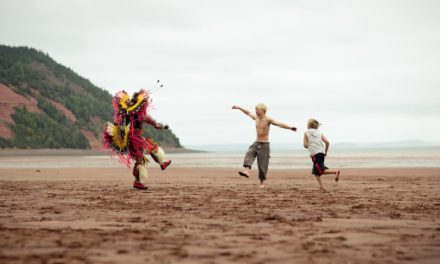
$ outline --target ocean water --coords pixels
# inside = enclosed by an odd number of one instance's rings
[[[440,167],[440,148],[411,148],[405,149],[343,149],[330,151],[327,156],[325,162],[328,167],[332,168],[400,168],[422,167],[431,168]],[[230,168],[241,167],[246,150],[245,148],[243,151],[198,153],[178,154],[170,155],[173,159],[173,165],[181,167],[223,167]],[[270,168],[287,169],[296,169],[311,168],[312,163],[307,150],[276,150],[271,152]]]
[[[436,147],[424,148],[360,149],[347,149],[331,150],[326,158],[325,164],[330,168],[433,168],[440,167],[440,148]],[[4,155],[0,157],[0,168],[94,168],[125,167],[115,157],[105,156],[71,156],[67,155],[47,156],[12,156]],[[241,168],[246,149],[240,151],[218,152],[182,153],[168,154],[168,158],[172,160],[172,167],[202,167],[225,168]],[[298,169],[311,168],[312,163],[307,151],[297,149],[295,150],[274,150],[271,152],[270,169]],[[156,166],[154,163],[149,166]]]

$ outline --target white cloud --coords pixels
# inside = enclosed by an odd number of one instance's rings
[[[417,139],[436,141],[439,130],[440,70],[440,3],[435,1],[192,1],[37,1],[3,0],[0,4],[0,44],[31,46],[49,53],[56,60],[113,93],[122,88],[132,92],[142,87],[150,87],[160,78],[166,86],[153,95],[156,108],[154,115],[170,125],[184,144],[248,142],[254,138],[253,123],[230,109],[235,103],[251,109],[257,102],[265,102],[269,107],[269,114],[279,120],[302,128],[309,117],[321,119],[326,124],[323,128],[333,140],[366,142],[405,139]],[[301,141],[301,135],[292,136],[288,131],[272,128],[272,142]]]

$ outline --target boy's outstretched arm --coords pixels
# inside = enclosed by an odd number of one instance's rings
[[[249,111],[238,106],[233,106],[232,109],[237,109],[242,111],[242,112],[250,117],[255,120],[256,116],[252,113]]]
[[[304,137],[303,142],[304,148],[308,148],[308,141],[306,133],[304,133]]]
[[[322,140],[325,144],[325,154],[326,156],[329,148],[330,143],[327,138],[323,135],[322,136]]]
[[[271,119],[270,122],[270,123],[279,127],[295,131],[295,133],[297,129],[296,128],[296,127],[286,125],[286,124],[279,122],[275,120]]]

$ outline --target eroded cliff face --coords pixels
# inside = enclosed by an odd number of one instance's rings
[[[19,94],[15,92],[11,88],[4,84],[0,83],[0,137],[5,138],[12,138],[14,135],[13,131],[9,128],[8,124],[14,124],[14,119],[13,121],[12,115],[17,107],[20,108],[26,107],[28,111],[33,112],[41,112],[41,109],[38,108],[36,99],[32,97],[26,97]]]
[[[15,124],[12,116],[15,112],[17,108],[26,108],[28,112],[42,113],[43,111],[38,106],[38,101],[33,97],[28,95],[24,96],[17,93],[11,88],[4,84],[0,83],[0,138],[10,139],[14,137],[14,133],[9,126]],[[101,138],[96,137],[92,131],[85,129],[81,129],[81,133],[85,136],[91,148],[97,150],[101,148]],[[62,104],[47,98],[44,98],[49,102],[71,122],[76,122],[77,120],[76,116]],[[98,117],[94,117],[94,122],[102,127],[105,122]]]

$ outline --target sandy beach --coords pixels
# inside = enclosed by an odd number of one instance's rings
[[[132,190],[132,176],[127,168],[50,168],[34,169],[0,168],[0,263],[438,263],[440,259],[440,168],[394,169],[344,169],[339,184],[330,176],[323,179],[328,192],[320,192],[316,181],[307,170],[270,170],[266,189],[259,189],[255,169],[250,180],[239,176],[236,169],[226,168],[170,168],[165,171],[150,169],[149,190]]]

